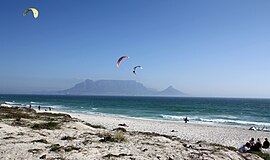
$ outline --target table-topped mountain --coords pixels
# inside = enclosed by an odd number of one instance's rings
[[[136,95],[141,96],[146,95],[150,95],[175,96],[179,96],[184,95],[183,93],[175,89],[171,86],[168,88],[160,92],[153,89],[150,89],[146,87],[141,83],[137,82],[134,80],[99,80],[95,81],[87,79],[83,82],[77,84],[73,87],[62,91],[60,91],[57,93],[68,95],[129,95],[131,96]]]

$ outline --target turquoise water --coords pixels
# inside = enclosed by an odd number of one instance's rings
[[[28,95],[0,95],[0,102],[15,105],[29,106],[30,103],[34,107],[40,105],[43,110],[51,107],[55,110],[93,114],[108,114],[116,116],[123,116],[139,118],[164,120],[177,121],[183,121],[183,118],[187,116],[190,120],[190,122],[199,123],[224,124],[227,125],[237,125],[249,127],[253,126],[257,126],[270,128],[270,99],[249,99],[227,98],[194,98],[180,97],[176,98],[170,97],[127,97],[105,96],[62,96]]]

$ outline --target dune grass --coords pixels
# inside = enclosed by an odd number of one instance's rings
[[[126,142],[128,141],[124,134],[122,133],[124,132],[118,131],[113,135],[109,133],[104,133],[99,135],[99,137],[103,138],[99,140],[101,141],[99,142],[115,142],[119,143]]]
[[[257,155],[265,160],[270,160],[270,155],[268,154],[263,153],[260,151],[250,151],[249,149],[248,153],[256,154]]]
[[[34,123],[31,127],[31,128],[36,130],[45,129],[52,130],[56,129],[60,129],[61,127],[60,128],[60,123],[58,122],[54,122],[50,121],[50,122]]]

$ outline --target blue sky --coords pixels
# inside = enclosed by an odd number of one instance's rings
[[[257,1],[253,0],[170,0],[166,1],[162,0],[81,0],[77,1],[71,0],[48,0],[44,1],[38,0],[1,0],[0,11],[0,93],[19,93],[43,90],[57,90],[67,88],[87,78],[95,80],[104,79],[117,79],[121,80],[132,79],[142,83],[146,86],[160,90],[172,85],[176,88],[193,96],[257,97],[270,97],[270,9],[270,1],[266,0]],[[34,19],[30,13],[24,17],[22,12],[29,7],[36,7],[40,13],[39,19]],[[117,59],[124,54],[132,57],[123,62],[119,71],[116,66]],[[132,75],[132,68],[136,65],[142,65],[144,69],[139,71],[136,77]]]

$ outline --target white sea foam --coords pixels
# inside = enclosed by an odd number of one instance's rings
[[[41,107],[45,108],[48,107],[46,108],[52,107],[50,108],[56,109],[67,108],[65,106],[61,105],[42,105]]]
[[[223,124],[229,123],[243,125],[251,125],[266,126],[270,126],[270,123],[264,122],[256,122],[250,121],[236,120],[220,119],[207,119],[201,118],[200,120],[204,122],[208,122],[219,123],[225,123]]]
[[[32,101],[29,103],[34,104],[39,103],[37,102]]]
[[[230,115],[219,115],[218,117],[230,119],[237,119],[238,117]]]
[[[186,117],[180,116],[166,115],[161,115],[161,117],[165,119],[168,119],[171,120],[169,119],[174,120],[182,120]]]
[[[21,103],[16,103],[15,101],[9,102],[10,101],[6,101],[5,104],[13,105],[17,105]]]
[[[243,120],[234,120],[238,117],[232,116],[218,116],[221,117],[228,118],[226,119],[218,118],[200,118],[196,116],[187,116],[190,120],[193,120],[198,122],[198,123],[202,122],[209,123],[229,124],[242,125],[248,125],[263,126],[270,127],[270,123],[264,122],[245,121]],[[168,115],[161,115],[162,118],[168,120],[183,120],[186,116],[182,116]]]

